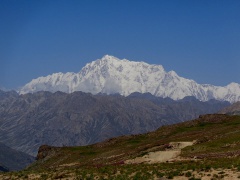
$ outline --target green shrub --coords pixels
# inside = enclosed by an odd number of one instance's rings
[[[142,178],[141,173],[139,172],[137,172],[133,178],[133,180],[138,180]]]
[[[89,174],[86,178],[86,180],[94,180],[94,176],[92,172],[91,174]]]
[[[46,174],[41,174],[40,178],[41,176],[41,180],[42,179],[46,180],[48,177],[48,175]]]
[[[193,177],[189,178],[189,180],[201,180],[201,178],[198,178]]]
[[[157,174],[157,178],[158,176],[159,178],[164,176],[165,174],[161,172],[157,172],[156,176]]]
[[[240,164],[237,168],[238,171],[240,171]]]
[[[211,166],[210,165],[206,165],[205,168],[205,170],[209,171],[211,168]]]
[[[175,177],[171,174],[170,174],[166,177],[169,179],[173,179]]]
[[[191,177],[192,175],[193,174],[189,171],[185,173],[186,178],[187,177]]]

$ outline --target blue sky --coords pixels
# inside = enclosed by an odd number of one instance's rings
[[[240,0],[200,0],[143,0],[64,0],[0,0],[0,7],[0,86],[9,89],[15,89],[25,84],[34,78],[58,72],[78,72],[86,63],[100,58],[106,54],[137,61],[143,61],[153,64],[161,64],[167,71],[174,70],[181,76],[192,79],[200,83],[207,83],[215,85],[226,85],[231,82],[240,82]]]

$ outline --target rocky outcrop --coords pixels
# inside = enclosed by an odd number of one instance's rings
[[[43,145],[39,147],[38,153],[36,159],[37,160],[42,160],[50,157],[54,155],[55,155],[55,154],[59,149],[60,148],[56,147],[45,145]]]

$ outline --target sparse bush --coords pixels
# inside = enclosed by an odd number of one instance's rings
[[[92,172],[91,174],[89,174],[86,178],[86,180],[94,180],[94,176]]]
[[[208,171],[212,168],[211,167],[210,165],[206,165],[205,168],[206,171]]]
[[[186,178],[187,177],[191,177],[192,175],[193,174],[189,171],[185,173]]]
[[[159,178],[164,176],[165,174],[161,172],[157,172],[156,176],[157,174],[157,178],[158,176]]]
[[[41,179],[45,180],[49,177],[48,176],[47,174],[41,174],[40,178],[41,176]]]
[[[116,180],[124,180],[129,179],[127,175],[123,174],[119,175],[118,175],[113,179]],[[102,179],[100,180],[105,180],[103,179]]]
[[[140,180],[142,177],[141,173],[139,172],[138,172],[134,175],[133,180]]]
[[[175,177],[171,174],[170,174],[166,177],[169,179],[173,179]]]
[[[220,178],[223,179],[224,177],[223,173],[221,176],[220,174]]]
[[[23,178],[28,179],[28,175],[27,174],[23,176],[25,177]]]
[[[240,164],[237,168],[238,171],[240,171]]]
[[[198,178],[193,177],[189,178],[189,180],[201,180],[201,178]]]

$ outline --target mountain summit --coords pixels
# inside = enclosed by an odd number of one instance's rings
[[[77,91],[89,92],[93,94],[101,93],[112,94],[117,93],[126,96],[134,92],[144,93],[148,92],[156,96],[163,97],[169,97],[175,100],[181,99],[187,96],[193,96],[202,101],[207,101],[211,99],[223,100],[231,102],[240,101],[240,84],[232,83],[224,87],[205,84],[198,84],[193,80],[188,79],[178,76],[176,72],[172,71],[166,72],[162,65],[151,65],[144,62],[140,62],[130,61],[126,59],[121,60],[113,56],[105,55],[102,58],[87,64],[80,72],[76,73],[71,72],[65,73],[56,73],[47,76],[34,79],[20,89],[19,93],[22,94],[31,93],[39,91],[49,91],[53,92],[60,91],[70,93]]]

